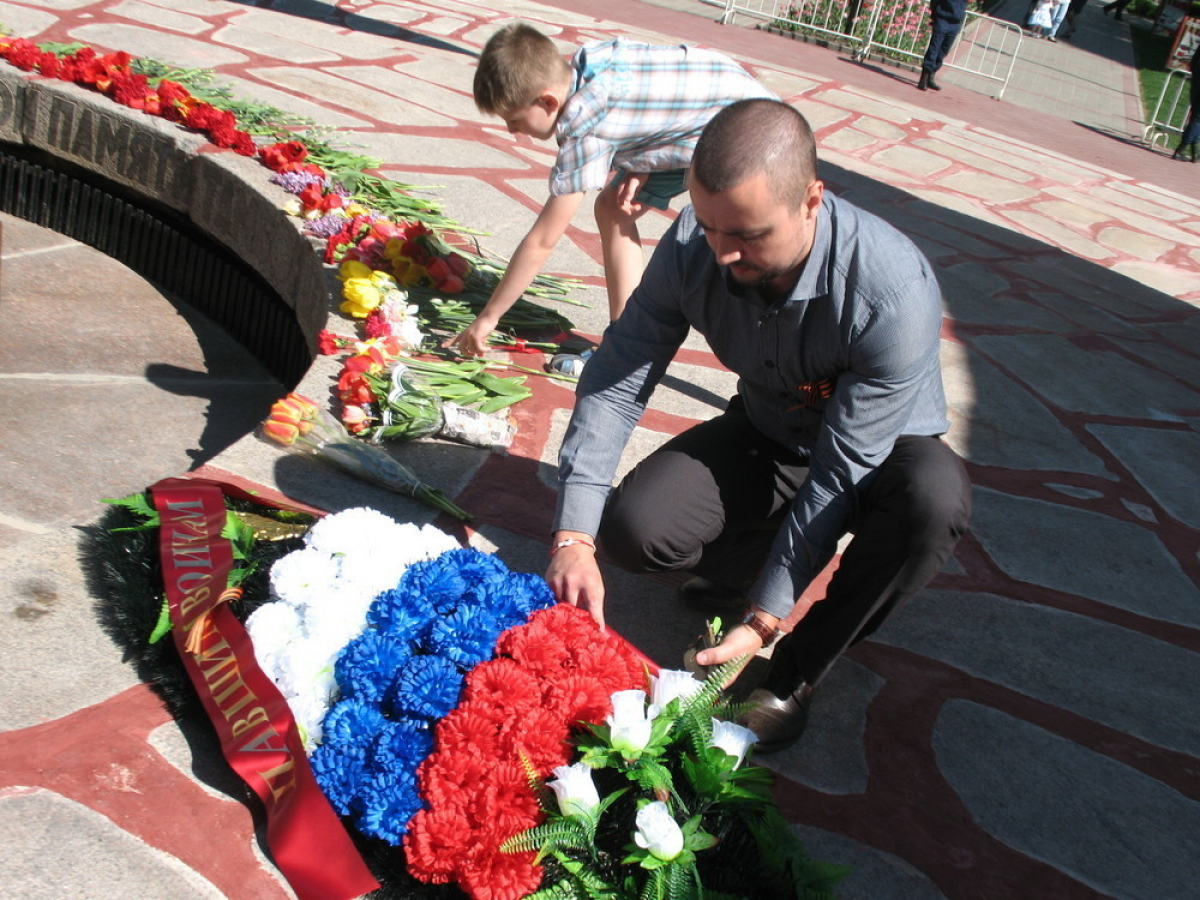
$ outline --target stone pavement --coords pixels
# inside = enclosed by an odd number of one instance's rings
[[[943,363],[954,425],[948,440],[967,460],[976,491],[973,531],[928,590],[837,665],[816,697],[810,729],[795,749],[761,760],[779,772],[779,802],[814,856],[854,867],[840,896],[869,899],[1193,898],[1200,875],[1200,729],[1195,686],[1200,675],[1200,393],[1200,183],[1195,169],[1101,131],[958,88],[919,94],[904,75],[856,65],[834,52],[742,28],[720,28],[703,15],[625,0],[544,4],[517,0],[498,9],[468,0],[231,3],[220,0],[0,0],[0,23],[35,40],[74,40],[215,70],[242,93],[312,117],[386,160],[385,173],[409,183],[435,184],[452,218],[485,232],[487,250],[510,254],[542,200],[551,151],[477,115],[468,95],[474,54],[497,25],[519,16],[570,44],[614,34],[709,44],[733,53],[813,122],[828,185],[908,232],[934,261],[945,292]],[[281,898],[289,893],[259,847],[257,815],[199,723],[173,723],[98,627],[76,555],[80,531],[98,515],[97,502],[202,464],[332,510],[367,502],[397,517],[428,521],[424,508],[276,455],[245,434],[279,388],[222,336],[117,265],[71,241],[4,217],[0,293],[0,562],[7,577],[0,591],[0,811],[9,849],[0,858],[0,895],[30,898]],[[506,458],[425,442],[396,452],[477,515],[469,539],[519,569],[542,570],[556,450],[572,402],[569,389],[545,381],[518,410],[520,436]],[[632,444],[630,460],[718,408],[734,381],[693,337],[658,392]],[[672,583],[610,573],[610,624],[652,657],[670,666],[701,623],[674,603]],[[548,268],[585,278],[588,308],[565,308],[583,333],[599,335],[605,318],[597,235],[585,210]],[[320,358],[300,386],[325,397],[337,364]],[[346,334],[353,326],[332,313],[329,326]]]

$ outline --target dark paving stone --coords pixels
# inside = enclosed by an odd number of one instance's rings
[[[1070,471],[1110,477],[1102,461],[1089,451],[1023,386],[968,347],[948,344],[942,352],[943,379],[954,424],[947,441],[964,457],[977,464],[1022,470]]]
[[[1193,431],[1185,431],[1109,425],[1090,425],[1089,429],[1113,452],[1163,508],[1176,518],[1193,529],[1200,529],[1200,487],[1197,482],[1197,464],[1200,460],[1200,435]]]
[[[942,708],[933,742],[939,768],[982,827],[999,840],[1070,875],[1109,896],[1141,900],[1193,897],[1200,872],[1200,805],[1146,775],[1001,712],[966,701],[952,701]],[[1037,896],[1036,886],[1030,886],[1030,896]]]
[[[880,630],[875,639],[946,663],[971,674],[1138,737],[1150,743],[1192,754],[1200,753],[1200,722],[1194,716],[1178,714],[1191,706],[1200,674],[1200,656],[1141,634],[1082,616],[988,594],[932,590],[919,596]]]
[[[790,749],[759,758],[759,762],[793,781],[805,784],[824,793],[836,795],[862,794],[866,789],[869,776],[863,739],[868,707],[885,682],[879,675],[849,660],[841,660],[824,678],[812,701],[810,723],[800,741]]]
[[[1200,605],[1196,601],[1196,587],[1154,534],[1140,526],[1095,513],[979,488],[975,490],[972,531],[992,558],[1011,578],[1081,596],[1145,616],[1194,627],[1200,626]]]
[[[1200,408],[1200,393],[1165,381],[1162,376],[1115,353],[1082,348],[1060,337],[1034,336],[982,336],[971,342],[987,355],[1010,369],[1035,392],[1067,410],[1094,414],[1156,419],[1174,419],[1184,412]],[[1062,372],[1071,372],[1070,377],[1064,377]]]
[[[835,886],[837,900],[944,900],[945,896],[934,883],[903,859],[856,842],[835,833],[813,827],[798,825],[792,828],[801,840],[809,857],[825,862],[852,867],[852,872]]]

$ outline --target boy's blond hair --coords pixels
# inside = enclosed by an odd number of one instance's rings
[[[503,115],[530,107],[544,91],[556,89],[570,81],[570,67],[551,40],[536,29],[523,23],[516,23],[504,27],[489,39],[482,52],[473,83],[474,98],[478,109],[485,114]]]

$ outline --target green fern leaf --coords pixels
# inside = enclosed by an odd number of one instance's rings
[[[570,819],[558,818],[526,830],[509,838],[501,844],[500,850],[505,853],[538,852],[543,855],[549,850],[559,848],[578,849],[583,850],[591,845],[587,829],[581,823]]]
[[[145,492],[141,492],[117,499],[106,498],[101,501],[107,504],[123,507],[131,513],[142,518],[142,522],[136,526],[111,529],[114,533],[118,532],[147,530],[153,528],[159,527],[161,521],[157,510],[150,501],[149,494]]]

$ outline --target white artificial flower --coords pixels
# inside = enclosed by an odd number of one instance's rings
[[[283,602],[271,602],[263,605],[250,614],[245,623],[259,666],[268,677],[277,681],[283,660],[291,644],[303,636],[303,626],[299,609]]]
[[[682,831],[672,816],[665,802],[655,801],[641,807],[636,816],[635,823],[637,830],[633,838],[638,846],[648,850],[655,857],[664,861],[671,861],[682,852],[684,841]]]
[[[675,698],[683,699],[692,696],[703,688],[703,682],[698,680],[690,673],[686,671],[662,669],[657,676],[651,676],[652,703],[660,710],[664,709]]]
[[[646,693],[641,690],[625,690],[616,692],[611,697],[613,712],[607,719],[610,729],[610,740],[613,747],[627,759],[635,759],[650,741],[653,721],[653,711],[646,708]]]
[[[273,596],[294,606],[304,606],[313,591],[323,591],[339,577],[340,562],[328,554],[306,548],[288,554],[274,563],[270,573],[270,582]]]
[[[547,786],[555,793],[560,811],[565,816],[579,815],[589,816],[594,814],[600,803],[600,799],[592,778],[591,769],[587,764],[579,762],[569,766],[558,766],[553,770],[556,780],[548,782]]]
[[[713,731],[710,746],[719,748],[737,760],[734,768],[740,767],[749,749],[757,740],[757,735],[750,729],[735,723],[712,718]]]
[[[331,555],[338,555],[351,552],[357,547],[371,540],[374,533],[394,525],[394,520],[384,514],[372,509],[359,507],[349,509],[319,519],[304,538],[307,546]]]
[[[323,740],[323,722],[333,698],[316,695],[288,698],[289,707],[299,728],[305,752],[311,754]]]

